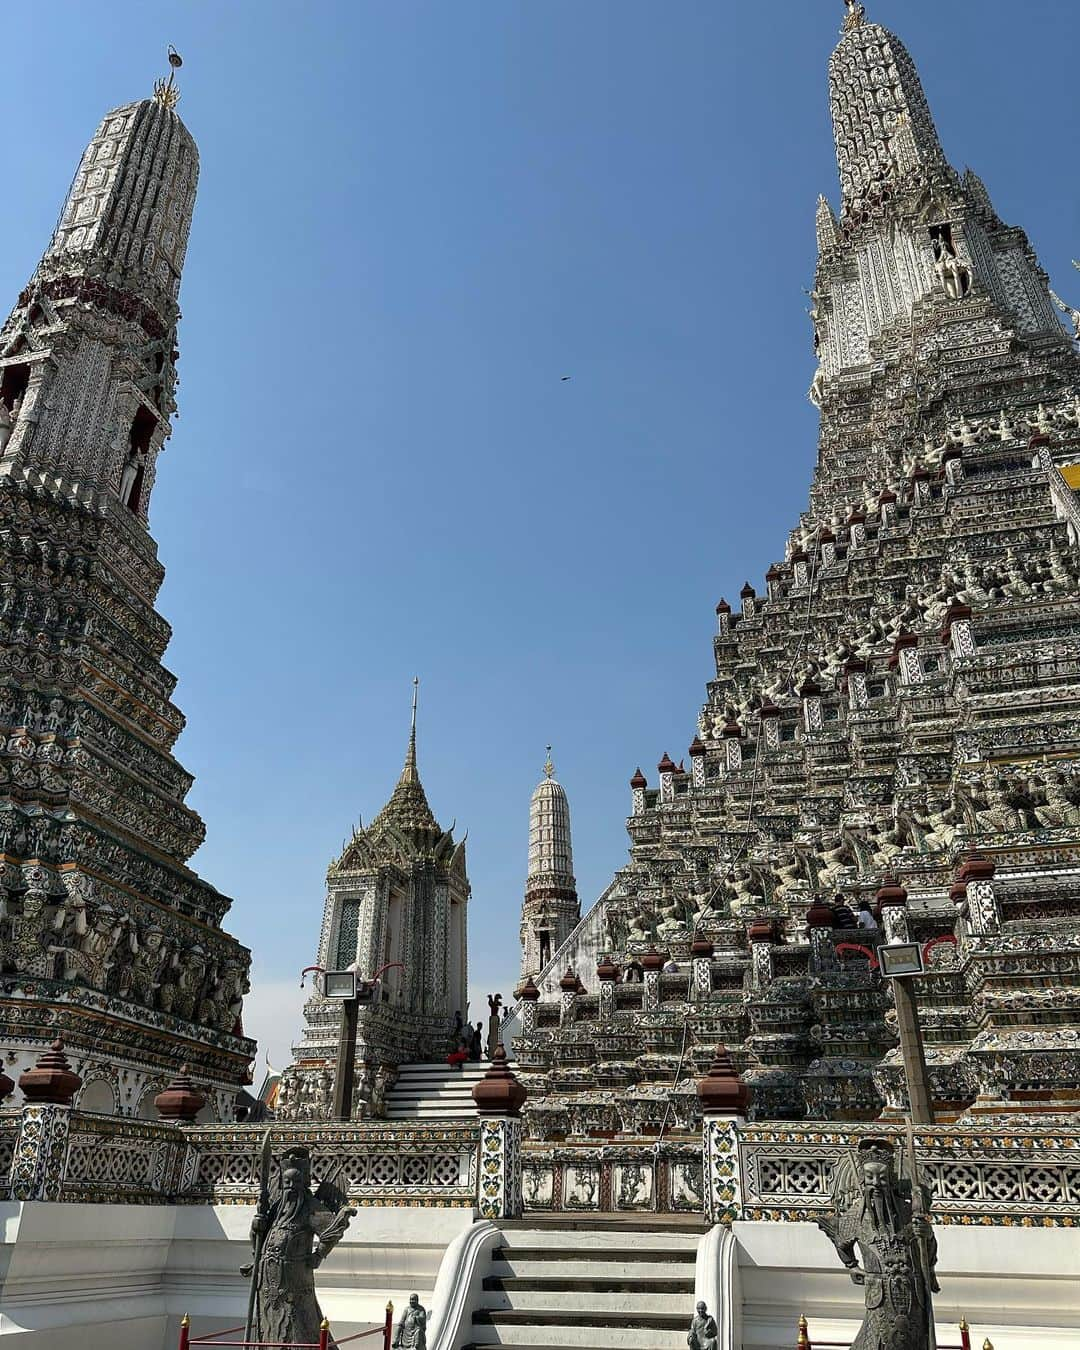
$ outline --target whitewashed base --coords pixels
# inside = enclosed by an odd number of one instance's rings
[[[0,1202],[0,1335],[22,1337],[31,1350],[174,1350],[181,1316],[189,1313],[195,1335],[237,1324],[245,1315],[247,1287],[238,1269],[249,1258],[247,1237],[253,1210],[247,1206],[119,1206]],[[472,1209],[370,1208],[361,1208],[348,1233],[316,1276],[320,1302],[335,1331],[343,1335],[382,1323],[388,1298],[400,1309],[414,1291],[428,1307],[443,1254],[451,1241],[474,1221]]]
[[[988,1337],[996,1350],[1074,1350],[1080,1343],[1080,1241],[1077,1229],[945,1226],[936,1229],[939,1246],[938,1276],[943,1291],[934,1300],[940,1342],[958,1345],[957,1325],[963,1315],[971,1326],[973,1345],[980,1346]],[[736,1222],[733,1227],[737,1245],[738,1277],[742,1305],[741,1340],[743,1350],[768,1350],[795,1346],[798,1315],[808,1316],[812,1341],[853,1341],[862,1317],[862,1294],[841,1266],[828,1239],[811,1223]]]

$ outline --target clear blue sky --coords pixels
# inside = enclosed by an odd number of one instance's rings
[[[4,183],[0,293],[13,301],[44,247],[82,148],[106,109],[149,93],[171,40],[184,55],[181,112],[201,147],[202,175],[182,295],[180,417],[160,470],[151,520],[168,573],[160,608],[176,630],[168,657],[189,722],[178,755],[198,777],[190,799],[209,825],[196,868],[235,900],[226,925],[255,951],[257,986],[246,1021],[280,1065],[299,1013],[298,973],[316,947],[326,865],[359,815],[369,820],[388,796],[403,759],[412,674],[421,675],[420,768],[436,815],[469,831],[473,995],[512,989],[529,804],[549,740],[572,805],[579,892],[588,905],[626,857],[627,780],[639,762],[652,780],[660,753],[685,754],[710,668],[714,602],[763,576],[803,503],[815,452],[816,419],[804,396],[813,372],[807,304],[817,193],[838,197],[827,109],[826,64],[842,18],[842,0],[352,0],[348,3],[54,3],[5,8]],[[1059,291],[1080,304],[1080,184],[1075,153],[1079,7],[1061,0],[870,0],[870,15],[896,28],[916,56],[950,159],[983,175],[1003,217],[1026,226]]]

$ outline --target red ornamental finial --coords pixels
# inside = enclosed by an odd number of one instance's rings
[[[58,1037],[40,1056],[33,1067],[22,1074],[19,1079],[19,1086],[27,1103],[37,1105],[47,1104],[69,1106],[82,1083],[82,1079],[73,1070],[63,1052],[63,1042]]]

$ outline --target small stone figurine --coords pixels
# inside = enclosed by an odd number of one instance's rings
[[[706,1303],[702,1301],[697,1303],[696,1310],[691,1322],[687,1337],[688,1350],[718,1350],[718,1329],[714,1317],[708,1313]]]
[[[418,1294],[413,1293],[410,1298],[394,1336],[392,1344],[395,1350],[426,1350],[426,1334],[427,1312],[419,1302]]]

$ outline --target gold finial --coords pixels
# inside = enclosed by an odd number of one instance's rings
[[[185,1313],[181,1320],[180,1326],[185,1327],[190,1327],[190,1319],[189,1315]]]
[[[995,1350],[992,1343],[987,1337],[983,1344],[983,1350]]]
[[[844,32],[851,31],[861,26],[865,20],[865,6],[857,0],[844,0],[847,11],[844,23]]]
[[[549,744],[546,748],[547,756],[544,766],[544,772],[547,779],[552,779],[554,772],[554,766],[551,757],[551,752],[552,748]]]
[[[798,1336],[797,1345],[800,1347],[808,1347],[810,1343],[808,1335],[808,1324],[805,1315],[801,1315],[798,1322]]]
[[[170,43],[168,50],[168,58],[171,69],[168,80],[160,79],[154,84],[154,98],[165,110],[173,110],[179,101],[180,93],[175,84],[175,73],[183,64],[181,56]]]

